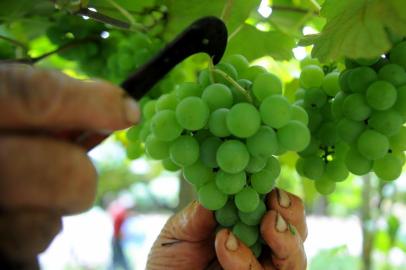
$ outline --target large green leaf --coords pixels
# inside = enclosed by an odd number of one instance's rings
[[[210,15],[220,17],[223,19],[227,26],[229,34],[233,32],[243,24],[253,9],[257,7],[261,1],[257,0],[245,0],[241,1],[221,0],[211,1],[189,0],[164,0],[164,2],[168,8],[168,23],[165,32],[165,37],[170,40],[175,35],[181,31],[195,20],[201,17]]]
[[[265,56],[270,56],[277,60],[283,60],[290,59],[293,55],[292,50],[295,46],[295,42],[293,38],[278,31],[266,31],[268,32],[261,31],[251,25],[245,24],[236,35],[233,36],[230,40],[225,54],[233,54],[238,53],[242,54],[248,58],[248,60],[253,60]]]
[[[322,15],[327,18],[327,23],[321,34],[315,41],[312,55],[323,61],[330,59],[334,60],[341,57],[358,58],[372,58],[380,55],[386,52],[391,48],[392,44],[389,38],[388,31],[396,35],[402,36],[406,36],[406,11],[403,0],[327,0],[322,9]]]

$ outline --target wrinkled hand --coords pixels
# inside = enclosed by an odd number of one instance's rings
[[[267,205],[268,211],[263,218],[261,224],[261,234],[269,248],[263,250],[259,260],[252,254],[251,250],[242,243],[228,229],[222,229],[215,235],[216,223],[212,212],[203,208],[199,203],[193,202],[182,211],[169,219],[153,246],[148,258],[147,269],[152,270],[174,269],[178,270],[187,269],[212,269],[239,270],[305,270],[307,265],[303,244],[307,236],[307,228],[303,203],[299,197],[275,188],[267,197]]]
[[[59,72],[42,70],[23,65],[0,65],[0,262],[9,261],[21,262],[32,260],[37,254],[45,249],[60,229],[62,215],[78,213],[87,209],[93,204],[96,191],[96,172],[86,153],[86,148],[93,146],[105,138],[106,132],[125,128],[138,121],[139,113],[137,105],[124,95],[123,91],[117,87],[101,81],[86,82],[73,79]],[[83,134],[79,138],[74,134]],[[15,267],[23,269],[23,265]]]

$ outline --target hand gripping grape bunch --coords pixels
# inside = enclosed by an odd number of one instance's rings
[[[205,208],[215,211],[215,216],[220,226],[231,228],[234,234],[250,247],[255,255],[259,256],[262,249],[258,225],[266,211],[265,195],[271,191],[280,172],[280,164],[276,156],[288,151],[302,151],[310,142],[310,132],[307,126],[307,114],[302,108],[290,104],[282,94],[282,84],[278,77],[259,66],[249,66],[248,61],[241,55],[233,55],[215,66],[209,65],[208,69],[201,71],[198,82],[188,82],[180,84],[171,92],[163,95],[156,100],[150,100],[143,105],[142,114],[142,125],[129,129],[127,137],[139,139],[144,142],[146,154],[153,159],[161,160],[164,167],[171,171],[182,170],[185,179],[194,186],[198,193],[198,200]]]
[[[343,72],[333,71],[326,74],[319,65],[311,64],[303,68],[300,79],[301,88],[296,92],[296,103],[305,109],[309,117],[309,128],[312,134],[311,142],[305,150],[299,153],[300,157],[296,165],[297,170],[301,175],[314,180],[316,189],[323,194],[328,194],[334,191],[336,183],[345,180],[350,172],[356,175],[365,175],[372,171],[382,180],[389,181],[397,179],[400,175],[405,162],[406,138],[406,79],[406,41],[400,41],[385,55],[374,59],[346,60],[346,68]]]

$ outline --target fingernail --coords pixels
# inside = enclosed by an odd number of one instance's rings
[[[127,119],[130,123],[137,123],[139,119],[140,112],[139,111],[139,107],[137,103],[131,98],[127,97],[129,98],[125,98],[125,111]]]
[[[277,215],[276,226],[276,230],[279,232],[285,232],[287,230],[287,226],[288,227],[286,222],[282,216],[278,213]]]
[[[238,242],[237,238],[234,236],[232,232],[230,232],[226,242],[225,245],[226,249],[230,251],[235,251],[237,250],[239,245]]]
[[[278,189],[277,188],[278,196],[278,201],[280,206],[286,208],[290,206],[291,204],[291,203],[290,199],[288,195],[284,190]]]

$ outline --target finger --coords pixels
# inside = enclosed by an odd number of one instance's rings
[[[249,248],[247,247],[235,237],[233,233],[226,229],[222,229],[217,233],[215,241],[215,248],[217,257],[219,262],[224,270],[262,270],[262,267]]]
[[[15,65],[0,65],[0,107],[2,111],[0,118],[0,129],[25,129],[29,128],[40,129],[52,129],[56,128],[69,129],[97,130],[101,129],[110,130],[123,129],[137,122],[139,118],[139,110],[137,105],[131,98],[127,98],[123,90],[107,82],[95,81],[80,81],[69,77],[59,72],[42,70],[14,64]]]
[[[87,209],[93,204],[96,190],[96,173],[94,168],[83,149],[77,146],[64,142],[42,137],[32,137],[14,136],[12,137],[0,137],[0,207],[8,209],[15,208],[33,207],[59,210],[66,214],[78,213]]]
[[[276,211],[282,215],[286,220],[290,224],[297,228],[298,231],[304,242],[307,237],[307,233],[308,233],[306,221],[305,210],[303,202],[300,198],[296,196],[281,189],[275,189],[267,196],[267,203],[268,209],[272,209]]]
[[[162,233],[169,238],[193,242],[201,241],[209,238],[213,236],[214,231],[216,227],[216,222],[212,211],[205,209],[202,205],[195,201],[193,201],[186,207],[182,211],[178,213],[170,219],[163,229]]]
[[[8,259],[9,261],[16,262],[32,261],[34,257],[46,249],[53,239],[61,229],[61,220],[60,216],[51,212],[47,212],[39,210],[34,210],[32,209],[19,212],[0,213],[0,256]]]
[[[287,222],[282,215],[274,210],[270,210],[265,215],[261,223],[261,235],[272,251],[272,262],[275,268],[279,270],[302,270],[306,269],[306,264],[307,262],[303,246],[303,242],[295,227]]]

